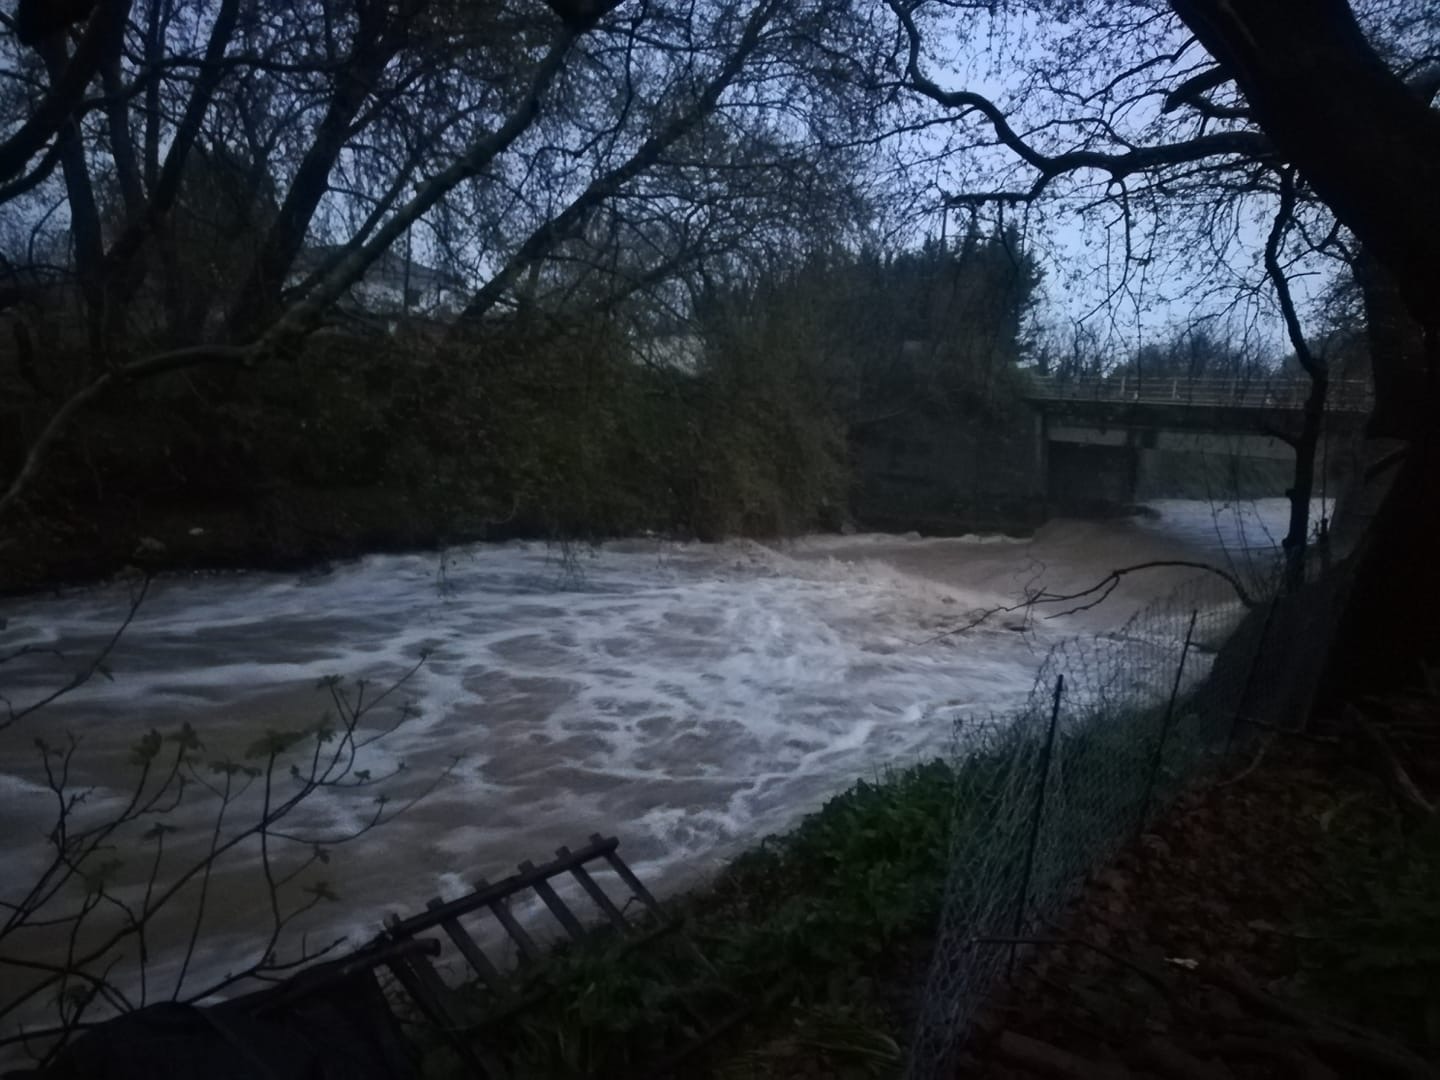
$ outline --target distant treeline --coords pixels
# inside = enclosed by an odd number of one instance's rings
[[[1016,405],[1023,319],[1040,274],[1008,232],[892,254],[835,249],[713,281],[675,319],[638,325],[606,314],[535,310],[487,323],[459,338],[428,322],[402,320],[389,331],[322,331],[295,353],[257,368],[199,368],[155,379],[102,403],[53,456],[31,516],[35,534],[120,556],[148,537],[172,551],[219,551],[213,561],[300,560],[311,554],[486,536],[598,537],[650,530],[708,538],[731,534],[766,535],[839,525],[849,517],[859,483],[852,445],[870,427],[931,415],[956,423],[998,416]],[[11,412],[7,469],[44,413]]]

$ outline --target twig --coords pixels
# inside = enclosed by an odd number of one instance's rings
[[[129,607],[122,621],[96,655],[65,684],[34,702],[20,709],[8,708],[6,717],[0,723],[0,732],[32,714],[84,685],[97,674],[106,672],[105,663],[134,619],[145,599],[150,583],[150,578],[146,576],[132,597]],[[4,659],[9,660],[20,654],[16,653]]]
[[[1363,1075],[1387,1075],[1409,1080],[1434,1080],[1440,1075],[1425,1059],[1375,1031],[1332,1017],[1315,1013],[1268,993],[1240,974],[1212,963],[1185,965],[1199,979],[1221,989],[1263,1020],[1262,1025],[1232,1030],[1216,1041],[1184,1043],[1183,1048],[1154,1038],[1142,1045],[1134,1056],[1137,1061],[1164,1074],[1187,1080],[1212,1080],[1228,1074],[1207,1067],[1193,1055],[1287,1061],[1296,1076],[1326,1080],[1342,1075],[1320,1058],[1343,1060],[1347,1076],[1356,1065],[1367,1068]],[[1118,1075],[1113,1068],[1081,1058],[1036,1039],[1005,1030],[994,1043],[998,1056],[1044,1075],[1085,1080]],[[1079,938],[984,937],[974,939],[976,943],[1006,945],[1074,946],[1089,949],[1140,975],[1175,1005],[1180,988],[1142,962]]]
[[[1252,761],[1235,776],[1227,780],[1217,782],[1215,787],[1219,788],[1231,786],[1242,781],[1258,769],[1274,740],[1272,736],[1263,740]]]
[[[922,643],[927,644],[976,628],[995,615],[1031,609],[1042,604],[1061,604],[1094,596],[1094,599],[1070,609],[1045,615],[1046,619],[1058,618],[1088,610],[1097,606],[1112,594],[1124,577],[1136,572],[1153,569],[1184,568],[1201,570],[1218,576],[1231,586],[1239,600],[1248,608],[1254,608],[1258,602],[1246,589],[1234,574],[1207,563],[1190,560],[1153,560],[1113,570],[1093,585],[1077,592],[1061,594],[1039,591],[1012,605],[1001,605],[988,609],[961,626],[944,631]]]
[[[1218,576],[1229,584],[1240,601],[1248,608],[1253,608],[1257,602],[1249,593],[1234,574],[1207,563],[1189,560],[1154,560],[1114,570],[1093,586],[1075,593],[1062,595],[1044,594],[1037,598],[1036,603],[1058,603],[1081,599],[1099,592],[1099,596],[1094,600],[1063,612],[1046,616],[1052,619],[1094,608],[1110,595],[1125,576],[1143,570],[1169,568],[1185,568],[1201,570]]]
[[[11,1000],[0,999],[0,1017],[9,1014],[26,1002],[55,997],[61,1008],[52,1054],[87,1023],[83,1018],[89,1004],[102,999],[122,1013],[133,1006],[111,994],[110,969],[125,956],[117,950],[128,937],[138,941],[142,1000],[151,996],[146,974],[153,949],[151,922],[163,911],[173,911],[195,895],[181,892],[199,885],[191,921],[179,946],[183,956],[172,994],[178,1000],[194,1000],[197,992],[184,986],[201,935],[207,900],[214,896],[212,875],[220,860],[252,838],[290,843],[301,839],[275,827],[308,797],[323,789],[369,786],[374,779],[356,767],[356,752],[380,735],[355,736],[365,716],[415,673],[419,663],[380,693],[352,708],[348,695],[331,691],[341,710],[340,722],[324,721],[306,732],[271,733],[277,744],[265,747],[266,773],[242,764],[212,764],[224,783],[210,784],[198,769],[200,743],[188,725],[166,740],[153,731],[135,747],[140,774],[123,808],[92,827],[73,828],[73,815],[89,791],[70,791],[71,766],[79,741],[72,737],[64,750],[38,742],[48,789],[56,799],[57,815],[49,840],[56,853],[20,902],[0,905],[5,915],[0,940],[17,931],[44,926],[67,927],[68,945],[62,959],[41,973],[43,977]],[[147,837],[156,839],[142,899],[134,905],[120,901],[87,863],[100,852],[112,850],[115,831],[155,813],[161,817]],[[191,781],[211,791],[221,803],[205,851],[160,883],[160,866],[166,852],[164,815],[178,807]],[[242,979],[289,971],[327,955],[339,945],[338,940],[318,950],[304,942],[297,956],[280,962],[274,946],[297,918],[334,894],[319,885],[306,891],[305,900],[281,907],[276,893],[296,876],[266,874],[271,896],[271,932],[263,954],[239,972],[228,973],[219,985],[224,988]],[[259,817],[222,839],[224,824],[236,804],[257,777],[274,773],[282,753],[308,739],[315,745],[292,772],[299,789],[284,799],[268,796]],[[374,816],[331,844],[354,838],[406,811],[449,774],[453,766],[396,809],[380,796]],[[47,909],[69,882],[83,879],[86,889],[75,910],[56,915]],[[87,933],[82,947],[81,930],[101,907],[121,910],[120,924]],[[156,777],[156,756],[165,741],[175,742],[173,761]],[[65,991],[73,982],[96,988],[82,997]],[[32,1031],[0,1042],[33,1042],[38,1036]],[[407,704],[398,710],[402,722],[414,712]],[[301,869],[319,860],[314,852]]]
[[[1347,705],[1343,712],[1344,719],[1363,736],[1378,758],[1378,764],[1389,786],[1404,808],[1419,819],[1427,821],[1434,820],[1437,813],[1436,807],[1425,795],[1412,778],[1378,727],[1368,721],[1362,712],[1352,705]]]
[[[1148,967],[1140,961],[1132,959],[1112,950],[1080,938],[1066,937],[1041,938],[1037,937],[986,937],[973,938],[975,944],[1055,946],[1074,946],[1088,949],[1138,974],[1167,997],[1173,998],[1175,991],[1173,986],[1158,972]]]
[[[1437,1072],[1428,1062],[1404,1047],[1371,1030],[1326,1015],[1311,1013],[1292,1003],[1284,1001],[1256,986],[1239,973],[1211,964],[1201,964],[1195,970],[1198,977],[1231,993],[1238,1000],[1265,1017],[1296,1028],[1298,1037],[1315,1049],[1331,1052],[1379,1068],[1386,1073],[1416,1080],[1436,1080]]]

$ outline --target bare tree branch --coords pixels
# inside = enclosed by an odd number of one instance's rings
[[[1259,601],[1250,593],[1236,575],[1211,564],[1192,560],[1154,560],[1114,569],[1088,588],[1068,593],[1055,593],[1037,589],[1015,604],[994,606],[981,612],[959,626],[948,629],[925,640],[926,645],[979,627],[994,616],[1022,611],[1029,612],[1041,605],[1053,605],[1085,601],[1067,610],[1045,614],[1046,619],[1060,618],[1094,608],[1109,597],[1126,577],[1139,572],[1156,569],[1195,569],[1218,576],[1233,589],[1240,602],[1248,608],[1255,607]]]
[[[65,66],[63,74],[18,131],[0,144],[0,181],[5,181],[22,171],[31,157],[70,121],[76,106],[114,39],[123,34],[132,0],[100,0],[91,16],[79,45]]]
[[[739,74],[758,45],[763,31],[781,5],[774,0],[762,0],[752,12],[737,43],[695,100],[657,132],[644,141],[624,163],[598,176],[558,215],[542,224],[530,234],[504,266],[481,288],[462,313],[461,322],[481,320],[525,269],[578,229],[593,209],[659,160],[666,151],[712,113],[721,96]]]
[[[949,109],[959,110],[958,120],[974,112],[984,118],[1000,144],[1018,156],[1035,174],[1029,188],[1001,191],[955,193],[948,198],[949,204],[962,206],[988,203],[1028,203],[1037,201],[1058,176],[1084,170],[1103,172],[1114,182],[1138,173],[1218,157],[1266,160],[1274,153],[1269,139],[1258,132],[1237,130],[1205,134],[1171,143],[1134,147],[1119,153],[1081,149],[1051,155],[1040,151],[1014,129],[1004,111],[986,96],[972,91],[944,89],[921,70],[920,55],[922,40],[911,5],[902,0],[886,0],[900,22],[908,41],[905,88]]]
[[[98,674],[108,675],[106,663],[143,604],[151,582],[147,575],[132,594],[129,606],[122,620],[101,648],[64,684],[33,702],[19,708],[0,695],[0,701],[6,708],[6,715],[0,723],[0,731],[20,722],[30,715],[83,686]],[[20,656],[33,654],[36,650],[23,648],[0,658],[0,664],[16,659]]]

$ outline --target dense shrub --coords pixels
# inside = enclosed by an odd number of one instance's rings
[[[318,333],[301,349],[251,368],[197,368],[120,390],[99,401],[53,457],[41,515],[90,530],[89,551],[109,533],[121,559],[146,535],[184,546],[205,514],[228,514],[226,532],[251,535],[220,560],[262,561],[273,545],[296,559],[382,546],[513,535],[596,538],[650,530],[710,539],[728,535],[772,535],[840,525],[855,509],[857,432],[878,414],[998,446],[1019,413],[1019,323],[1036,275],[1000,241],[969,238],[959,247],[938,246],[892,258],[839,252],[813,256],[740,278],[697,299],[689,319],[642,328],[631,320],[540,311],[498,319],[457,339],[448,328],[415,321],[386,329],[350,324]],[[25,390],[6,414],[28,440],[50,404]],[[653,346],[668,339],[679,344],[668,355]]]

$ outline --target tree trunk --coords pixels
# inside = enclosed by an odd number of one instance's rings
[[[1311,375],[1311,385],[1304,408],[1301,433],[1294,443],[1295,465],[1293,484],[1289,492],[1290,508],[1288,528],[1283,543],[1286,567],[1286,592],[1294,592],[1303,586],[1306,578],[1306,558],[1309,538],[1310,506],[1314,494],[1315,464],[1324,418],[1327,383],[1325,374]]]
[[[1395,479],[1355,556],[1354,577],[1328,671],[1333,693],[1352,694],[1419,681],[1422,665],[1440,659],[1440,531],[1440,445],[1433,436],[1433,428],[1410,441],[1399,461],[1389,465]],[[1427,336],[1427,362],[1432,373],[1440,363],[1440,333],[1432,329]],[[1384,482],[1383,474],[1370,482]]]
[[[74,257],[79,289],[83,302],[90,366],[93,372],[103,368],[105,361],[102,332],[104,299],[103,259],[104,255],[101,221],[79,125],[72,117],[61,126],[56,136],[67,195]],[[37,44],[36,50],[43,60],[50,76],[53,91],[58,93],[71,63],[63,35],[57,34]]]
[[[1362,292],[1368,348],[1376,391],[1377,405],[1367,425],[1367,434],[1373,438],[1411,438],[1414,432],[1423,428],[1426,387],[1424,331],[1409,311],[1392,275],[1363,247],[1356,261],[1355,275]]]
[[[1172,7],[1239,85],[1265,133],[1391,278],[1410,313],[1425,330],[1424,369],[1415,372],[1404,351],[1388,349],[1373,356],[1377,427],[1369,433],[1408,441],[1390,491],[1356,553],[1355,574],[1329,667],[1334,689],[1348,692],[1416,677],[1421,662],[1440,656],[1440,449],[1436,444],[1440,414],[1435,375],[1440,353],[1440,116],[1384,64],[1371,48],[1345,0],[1314,0],[1299,19],[1290,0],[1172,0]]]
[[[350,56],[336,75],[327,109],[299,166],[279,211],[244,279],[227,320],[234,339],[251,341],[272,321],[282,307],[281,296],[285,278],[303,248],[313,217],[329,188],[329,177],[345,146],[356,134],[353,126],[361,108],[404,41],[394,27],[387,25],[385,5],[363,6],[358,39]]]

